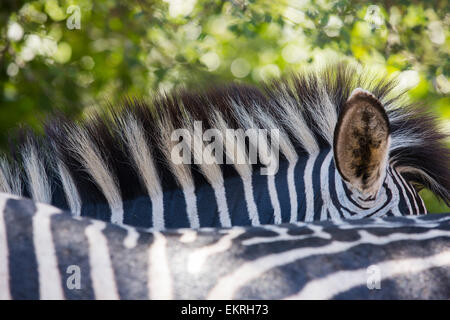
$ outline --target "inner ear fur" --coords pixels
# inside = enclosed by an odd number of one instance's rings
[[[354,188],[366,196],[375,196],[381,186],[385,176],[390,142],[390,127],[388,117],[380,101],[371,93],[359,88],[354,90],[346,102],[339,116],[334,135],[334,155],[336,166],[343,179],[349,183]]]

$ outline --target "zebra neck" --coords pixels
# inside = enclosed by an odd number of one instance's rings
[[[377,205],[366,210],[354,203],[349,192],[335,167],[331,148],[323,148],[318,153],[298,158],[294,163],[280,158],[278,171],[273,175],[262,175],[260,168],[253,168],[251,176],[240,176],[236,171],[232,172],[227,168],[223,168],[223,183],[210,184],[200,177],[194,178],[194,185],[188,188],[164,188],[160,197],[152,197],[145,195],[124,199],[122,203],[122,220],[118,223],[154,230],[178,228],[190,228],[250,226],[306,221],[354,219],[370,216],[399,215],[412,212],[412,208],[416,208],[416,214],[421,211],[417,204],[412,205],[411,197],[402,196],[398,190],[401,183],[398,176],[391,171],[386,180]],[[110,222],[118,215],[107,202],[96,202],[82,201],[81,215]],[[59,203],[63,202],[59,193]]]

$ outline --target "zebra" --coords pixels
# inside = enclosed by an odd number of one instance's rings
[[[302,221],[357,219],[375,217],[425,214],[427,210],[418,192],[422,188],[428,188],[444,201],[450,204],[450,151],[445,145],[447,136],[439,131],[433,117],[422,109],[408,102],[403,91],[398,90],[394,79],[370,75],[365,70],[349,64],[339,64],[321,69],[306,69],[296,74],[255,87],[243,84],[215,86],[199,91],[183,89],[157,95],[150,101],[128,98],[119,106],[89,115],[80,121],[73,121],[57,115],[44,123],[44,136],[25,129],[11,136],[12,151],[1,158],[0,191],[26,197],[72,212],[74,216],[85,216],[117,224],[144,228],[150,231],[183,228],[254,226]],[[224,134],[212,138],[222,153],[213,154],[217,162],[197,161],[208,146],[204,139],[209,128]],[[262,174],[270,159],[261,149],[277,154],[277,172],[270,174]],[[254,139],[246,134],[251,129],[276,130],[278,135]],[[185,157],[192,162],[174,163],[172,156],[180,144],[187,151]],[[191,135],[193,143],[174,139],[173,133],[181,129]],[[260,146],[254,163],[245,158],[255,146]],[[243,139],[226,135],[228,129],[244,132]],[[228,161],[236,153],[244,156],[245,162]],[[207,131],[199,134],[194,127],[199,121]]]
[[[450,214],[407,215],[399,217],[374,217],[355,220],[300,222],[276,225],[240,226],[229,228],[174,229],[150,232],[146,229],[114,224],[86,217],[77,217],[56,207],[0,192],[0,299],[180,299],[440,299],[450,299]],[[174,318],[181,313],[176,307],[165,311]]]
[[[255,87],[239,84],[211,88],[195,92],[184,89],[170,93],[162,93],[150,102],[128,98],[121,107],[113,107],[76,122],[57,115],[44,123],[44,136],[26,129],[11,137],[11,151],[3,155],[0,164],[0,299],[201,299],[450,298],[449,275],[449,214],[429,215],[418,192],[426,187],[448,204],[450,200],[450,153],[445,144],[447,136],[439,131],[432,116],[407,101],[391,79],[373,77],[357,67],[340,64],[320,70],[309,70]],[[246,156],[257,143],[257,163],[219,163],[196,162],[207,146],[194,127],[198,120],[207,129],[214,128],[224,134],[227,130],[278,129],[277,134],[260,140],[230,138],[225,134],[216,142],[224,151],[223,159],[232,158],[234,151]],[[193,164],[172,162],[172,151],[181,144]],[[270,162],[275,146],[280,150],[276,173],[262,174]],[[192,144],[173,139],[172,132],[184,128],[194,140]],[[370,272],[379,273],[369,284]]]

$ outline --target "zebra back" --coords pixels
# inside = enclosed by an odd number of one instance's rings
[[[197,230],[185,229],[149,233],[144,230],[120,226],[86,218],[74,218],[71,214],[51,206],[0,193],[0,299],[324,299],[450,299],[450,214],[362,219],[356,221],[300,223],[253,227],[235,227],[227,229],[206,228]]]

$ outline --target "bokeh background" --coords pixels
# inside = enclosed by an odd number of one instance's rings
[[[0,0],[0,148],[6,146],[6,134],[21,123],[25,123],[40,131],[40,120],[57,110],[76,118],[108,103],[116,103],[126,96],[149,97],[159,90],[168,90],[181,85],[198,89],[211,82],[238,81],[257,84],[267,79],[281,76],[306,64],[333,62],[344,57],[399,77],[401,86],[408,88],[411,99],[425,103],[437,115],[444,130],[450,131],[450,36],[450,17],[448,1],[330,1],[236,0],[232,1],[176,0],[153,1],[149,0],[44,0],[32,1]],[[425,190],[422,194],[431,212],[441,212],[450,210]]]

